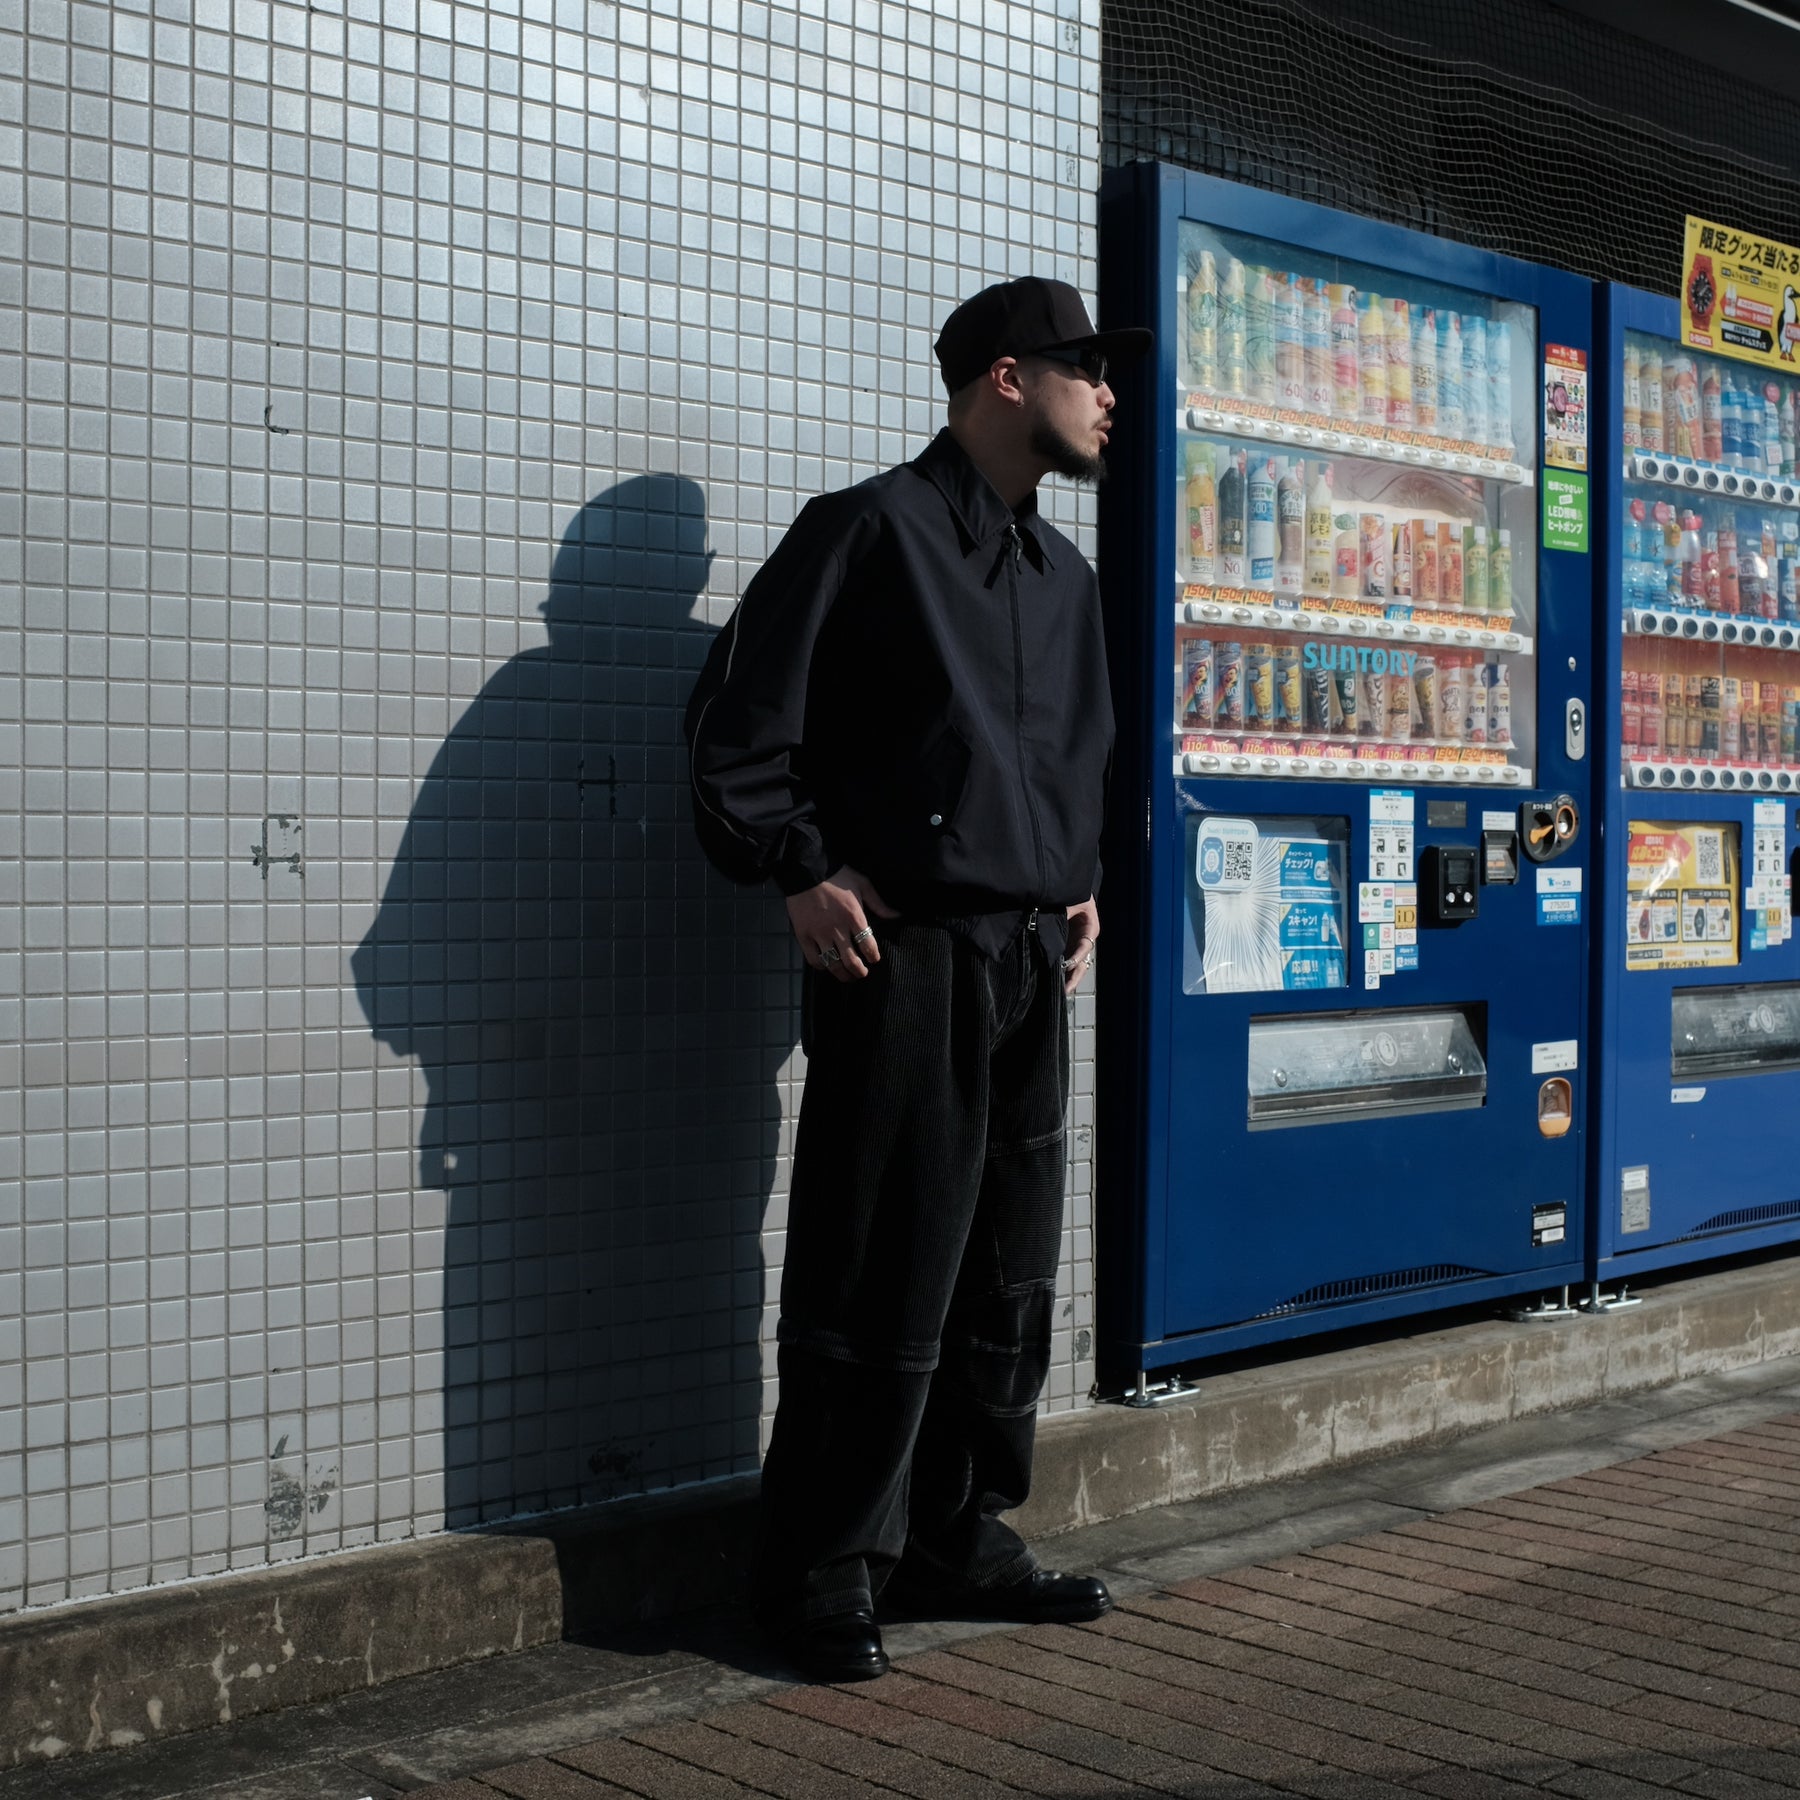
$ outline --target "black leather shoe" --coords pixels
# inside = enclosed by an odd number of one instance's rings
[[[935,1588],[893,1577],[882,1595],[883,1606],[908,1616],[994,1620],[1019,1623],[1076,1623],[1096,1619],[1112,1609],[1112,1598],[1104,1583],[1096,1577],[1070,1576],[1053,1570],[1033,1569],[1012,1582],[990,1587]]]
[[[872,1612],[861,1610],[769,1628],[769,1635],[782,1654],[813,1682],[836,1683],[878,1678],[889,1670],[889,1662]]]

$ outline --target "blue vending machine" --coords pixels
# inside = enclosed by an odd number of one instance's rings
[[[1794,442],[1800,379],[1682,343],[1677,301],[1615,286],[1601,294],[1597,512],[1606,521],[1599,647],[1606,687],[1594,758],[1604,786],[1604,852],[1597,855],[1592,1276],[1598,1282],[1800,1238],[1800,949],[1791,936],[1791,850],[1800,780],[1795,734],[1800,695],[1800,469]]]
[[[1116,171],[1103,190],[1103,315],[1156,326],[1154,356],[1123,375],[1113,474],[1101,494],[1101,566],[1120,728],[1111,795],[1100,997],[1101,1378],[1143,1391],[1150,1373],[1277,1339],[1561,1287],[1581,1279],[1590,613],[1585,416],[1546,423],[1544,372],[1580,388],[1591,344],[1591,287],[1560,273],[1175,169],[1143,164]]]

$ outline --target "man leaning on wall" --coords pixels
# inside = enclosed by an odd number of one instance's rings
[[[1101,1581],[1045,1570],[1000,1516],[1028,1496],[1037,1402],[1047,1375],[1063,1196],[1069,1029],[1064,1001],[1084,979],[1098,934],[1098,842],[1113,727],[1096,579],[1074,544],[1039,516],[1035,494],[1046,475],[1099,480],[1115,402],[1108,363],[1147,348],[1147,331],[1096,332],[1074,288],[1034,276],[989,287],[951,313],[936,343],[949,423],[916,460],[805,506],[715,642],[687,708],[696,827],[709,856],[734,879],[776,881],[808,968],[802,1011],[807,1073],[795,1153],[778,1333],[779,1402],[764,1471],[754,1606],[783,1652],[809,1676],[838,1682],[886,1670],[876,1612],[1038,1621],[1095,1618],[1112,1604]]]

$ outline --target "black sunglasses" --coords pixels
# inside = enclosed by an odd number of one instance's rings
[[[1078,369],[1097,385],[1106,383],[1109,365],[1106,353],[1092,345],[1079,348],[1056,348],[1039,350],[1029,353],[1034,356]]]

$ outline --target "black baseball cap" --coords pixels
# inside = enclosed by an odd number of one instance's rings
[[[1021,357],[1044,351],[1095,348],[1112,359],[1143,354],[1153,343],[1153,332],[1141,326],[1097,333],[1077,290],[1065,282],[1034,276],[991,285],[957,307],[945,322],[934,347],[947,392],[953,394],[986,372],[999,357]]]

